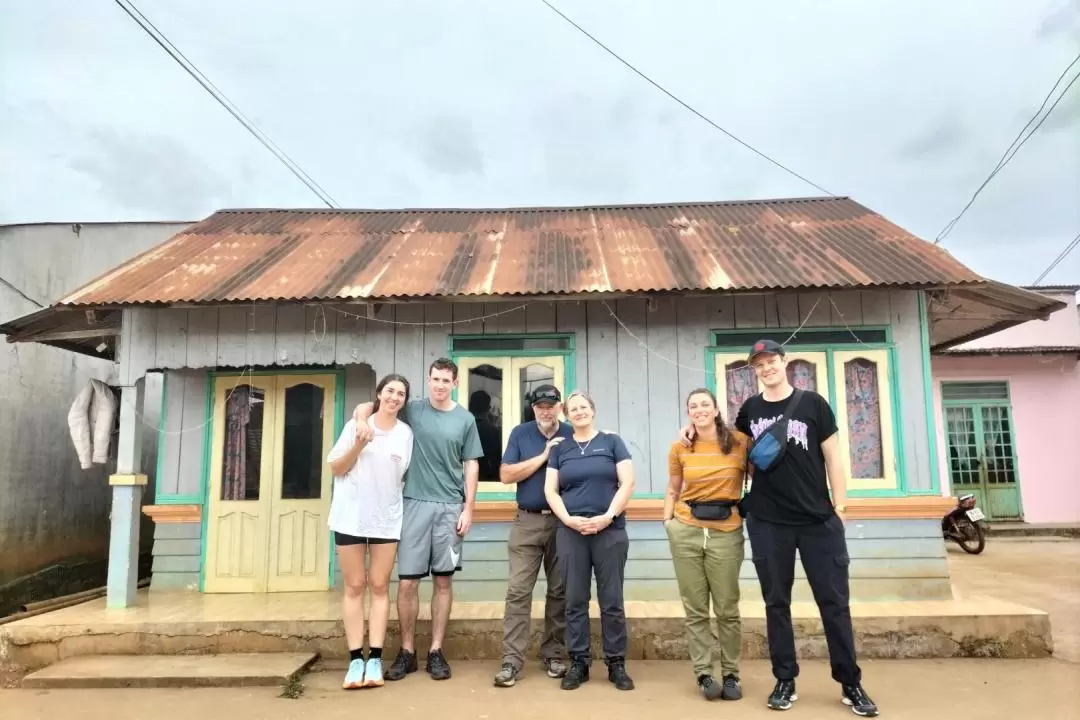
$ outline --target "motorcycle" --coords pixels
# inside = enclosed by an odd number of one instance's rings
[[[985,549],[986,534],[983,526],[984,514],[976,505],[976,498],[974,494],[967,493],[959,496],[957,506],[942,519],[942,528],[944,539],[956,542],[965,552],[975,555],[979,554]]]

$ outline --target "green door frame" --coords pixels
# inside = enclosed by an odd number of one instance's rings
[[[946,448],[946,460],[949,473],[950,489],[954,495],[964,492],[976,492],[979,505],[990,520],[1023,520],[1023,510],[1019,468],[1016,447],[1016,437],[1010,398],[995,400],[984,399],[976,400],[952,400],[942,398],[942,417]],[[949,431],[948,412],[949,408],[966,408],[971,409],[976,450],[979,464],[977,485],[959,484],[953,476],[950,451],[953,446],[953,438]],[[999,408],[1004,410],[1004,427],[1012,439],[1009,458],[1013,472],[1013,483],[992,484],[988,480],[988,471],[986,463],[986,448],[983,421],[983,412],[984,408]],[[1010,484],[1015,497],[1016,515],[1001,515],[991,512],[995,505],[990,500],[991,488],[1001,491],[1006,490]]]

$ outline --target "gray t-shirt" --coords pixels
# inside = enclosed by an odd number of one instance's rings
[[[403,494],[404,498],[445,503],[462,503],[465,497],[465,488],[463,462],[484,456],[474,416],[459,404],[449,411],[438,410],[425,398],[410,401],[401,416],[412,428],[414,439],[412,459],[406,474]]]

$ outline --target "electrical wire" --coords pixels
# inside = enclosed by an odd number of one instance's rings
[[[239,122],[268,150],[278,158],[289,170],[330,208],[338,208],[336,201],[267,135],[242,113],[228,97],[219,89],[129,0],[113,0],[134,21]]]
[[[22,297],[22,298],[40,308],[44,308],[44,305],[31,297],[4,277],[0,276],[0,284],[4,285]]]
[[[934,240],[934,244],[938,244],[947,237],[972,205],[981,192],[1012,159],[1021,148],[1042,125],[1080,76],[1080,71],[1075,75],[1051,106],[1025,137],[1024,134],[1032,125],[1046,106],[1058,86],[1072,67],[1080,61],[1079,53],[1068,66],[1063,70],[1038,109],[1012,142],[987,177],[976,190],[961,211],[943,227]]]
[[[784,165],[727,130],[659,84],[583,28],[547,0],[541,0],[545,5],[564,20],[629,69],[687,110],[717,130],[770,163],[829,196],[835,197],[835,194]]]
[[[1035,280],[1031,285],[1036,286],[1066,258],[1080,243],[1080,233],[1078,233],[1069,243],[1065,248]]]

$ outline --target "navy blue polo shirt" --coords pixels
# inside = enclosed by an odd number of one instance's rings
[[[561,498],[569,514],[573,516],[592,517],[606,513],[618,490],[616,463],[632,458],[623,440],[616,434],[601,432],[586,445],[575,441],[572,437],[554,448],[549,457],[548,466],[559,471],[559,489]],[[621,514],[614,519],[611,527],[625,528],[625,516]]]
[[[542,434],[536,422],[527,422],[514,427],[511,431],[502,459],[502,464],[515,464],[542,455],[545,445],[551,440]],[[516,495],[519,507],[529,510],[537,511],[550,509],[545,497],[544,488],[547,464],[544,464],[530,476],[517,484]],[[563,437],[564,441],[560,445],[572,442],[573,429],[567,422],[560,422],[554,437]]]

